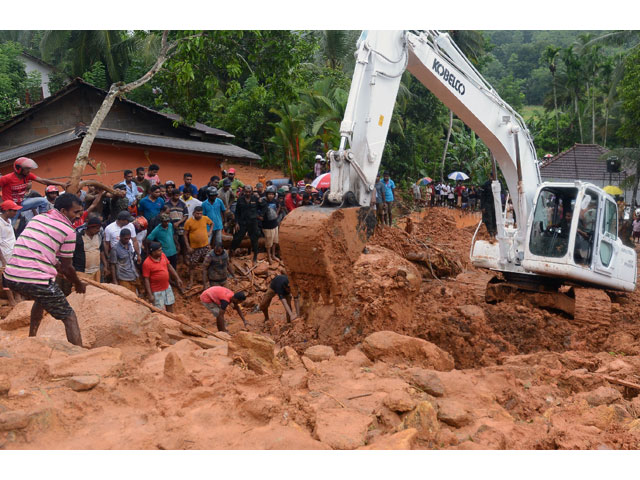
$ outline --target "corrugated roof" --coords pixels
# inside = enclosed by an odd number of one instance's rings
[[[135,133],[113,130],[101,129],[96,136],[96,140],[110,141],[186,151],[220,155],[225,157],[258,160],[261,156],[237,146],[225,143],[215,143]],[[80,141],[81,137],[76,134],[74,130],[64,132],[0,152],[0,163],[13,160],[21,156],[25,156],[74,141]]]
[[[604,155],[609,152],[609,150],[597,144],[575,144],[573,147],[557,155],[547,162],[540,165],[540,171],[543,179],[564,180],[601,181],[608,175],[606,169],[606,161],[601,158]]]
[[[56,101],[81,86],[85,86],[95,90],[106,96],[108,92],[86,82],[80,78],[76,78],[71,82],[58,91],[38,102],[26,110],[0,124],[0,132],[19,122],[41,108],[48,104]],[[212,135],[230,139],[235,138],[231,133],[197,122],[192,126],[180,123],[181,127],[196,133]],[[143,110],[171,121],[181,121],[181,116],[173,114],[162,113],[138,103],[127,99],[118,99],[123,103],[132,105]]]

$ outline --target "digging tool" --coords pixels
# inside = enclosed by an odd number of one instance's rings
[[[181,316],[162,310],[139,298],[133,298],[107,288],[104,284],[88,279],[83,279],[82,281],[113,294],[117,295],[127,300],[129,300],[144,306],[154,312],[159,313],[193,329],[215,337],[228,342],[228,337],[218,334],[220,333],[210,331],[198,325],[187,322]]]

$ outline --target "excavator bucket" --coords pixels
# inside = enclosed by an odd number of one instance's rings
[[[368,207],[354,207],[340,208],[320,206],[310,206],[295,209],[284,218],[279,228],[280,252],[291,282],[301,295],[316,300],[321,296],[326,303],[342,294],[344,285],[350,281],[350,272],[353,264],[362,252],[369,236],[373,233],[376,223],[375,212]]]

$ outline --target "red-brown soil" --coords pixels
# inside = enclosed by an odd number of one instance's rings
[[[566,315],[532,306],[525,295],[492,306],[483,301],[488,274],[469,265],[468,256],[476,219],[459,219],[454,211],[439,208],[415,214],[395,227],[378,230],[344,282],[347,288],[332,305],[307,305],[305,318],[286,324],[282,306],[274,298],[269,326],[254,309],[273,276],[284,271],[284,266],[261,263],[252,276],[233,279],[230,288],[247,290],[248,334],[235,313],[229,315],[230,340],[181,338],[179,323],[131,306],[131,302],[90,288],[85,299],[71,299],[94,307],[94,316],[74,302],[93,348],[85,349],[68,345],[61,330],[50,326],[35,339],[27,337],[26,316],[12,319],[12,330],[0,330],[0,449],[303,449],[307,448],[570,449],[637,449],[640,445],[640,378],[636,375],[640,364],[640,293],[612,294],[612,319],[595,318],[578,323]],[[175,309],[191,321],[215,331],[213,319],[196,297],[179,299]],[[100,313],[116,307],[129,336],[122,338],[104,336]],[[90,376],[75,382],[100,381],[92,389],[77,392],[70,375]],[[248,256],[233,260],[244,270],[250,265]],[[413,253],[427,253],[422,260],[407,260]]]

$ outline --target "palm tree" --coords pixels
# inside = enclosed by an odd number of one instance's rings
[[[312,125],[311,130],[312,135],[318,135],[322,141],[325,151],[327,151],[331,145],[335,145],[339,137],[339,126],[343,118],[348,98],[348,92],[340,88],[333,87],[333,82],[331,78],[326,78],[315,82],[310,90],[303,92],[300,96],[302,103],[302,109],[310,119]]]
[[[566,68],[566,74],[565,85],[572,101],[574,108],[574,114],[577,118],[579,129],[580,143],[584,143],[582,121],[582,114],[580,110],[580,102],[582,94],[582,81],[584,76],[583,65],[579,57],[574,51],[574,46],[572,45],[561,51],[561,56]]]
[[[126,70],[130,63],[131,55],[137,44],[138,39],[127,32],[114,30],[93,30],[75,31],[54,30],[45,32],[40,43],[42,58],[57,65],[72,76],[81,76],[90,69],[97,62],[101,62],[106,68],[107,85],[125,79]]]
[[[304,114],[300,106],[296,105],[286,105],[279,109],[272,108],[270,111],[279,117],[279,121],[271,124],[274,128],[275,135],[269,140],[281,147],[284,153],[284,159],[288,167],[290,176],[295,180],[302,175],[304,168],[304,153],[310,150],[317,136],[308,136],[306,130],[306,124]]]
[[[354,65],[353,56],[355,49],[356,41],[361,32],[349,30],[324,30],[320,32],[320,44],[321,48],[319,52],[321,57],[321,62],[326,64],[330,69],[335,70],[351,71]]]
[[[546,62],[547,63],[552,76],[554,106],[556,129],[556,147],[557,145],[556,153],[560,152],[559,130],[558,107],[557,100],[556,77],[557,66],[555,61],[561,49],[549,44],[543,53],[543,57]]]

